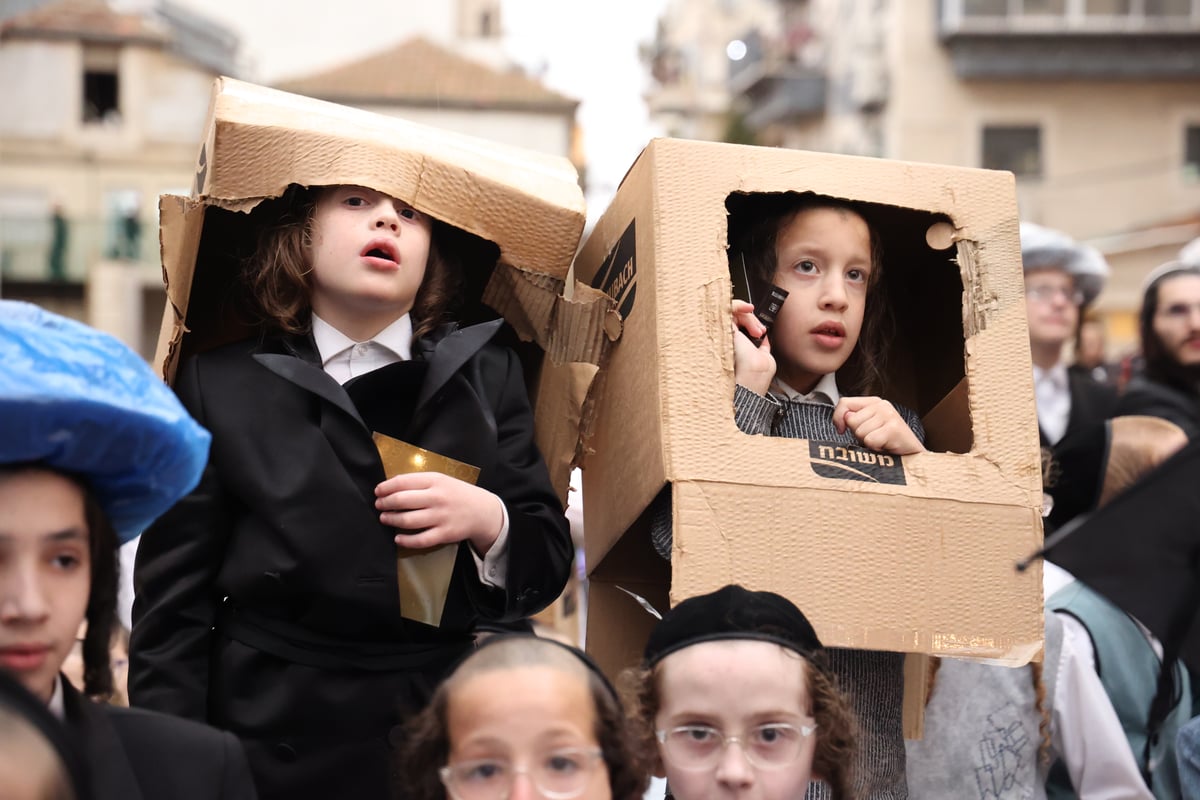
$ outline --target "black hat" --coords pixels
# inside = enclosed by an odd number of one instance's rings
[[[756,640],[774,643],[805,656],[820,650],[822,646],[812,626],[802,612],[789,600],[773,592],[751,591],[737,585],[728,585],[711,593],[687,599],[668,611],[651,633],[644,652],[644,666],[652,667],[668,655],[692,645],[713,641],[736,640]]]

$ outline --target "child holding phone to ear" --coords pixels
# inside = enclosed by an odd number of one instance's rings
[[[812,195],[787,194],[775,210],[756,221],[743,236],[741,250],[752,279],[764,285],[774,284],[788,293],[769,333],[748,302],[733,301],[735,360],[735,404],[739,426],[747,433],[841,441],[900,456],[923,451],[924,431],[916,414],[870,393],[880,381],[883,362],[886,309],[876,298],[884,270],[878,237],[856,206],[844,201]],[[750,337],[762,340],[756,347]]]
[[[881,381],[885,350],[887,308],[879,297],[883,271],[881,242],[860,207],[848,201],[811,194],[786,193],[773,200],[771,207],[731,238],[731,251],[743,258],[751,285],[774,285],[788,292],[769,333],[749,302],[732,301],[735,377],[734,411],[736,424],[744,433],[829,441],[903,456],[924,451],[924,429],[915,413],[875,394]],[[829,648],[829,667],[849,698],[859,722],[859,748],[854,770],[856,795],[864,800],[907,797],[902,719],[903,655],[895,653]],[[651,534],[658,553],[670,556],[671,531],[669,495],[665,492],[656,499]],[[808,797],[829,798],[827,785],[815,784]]]

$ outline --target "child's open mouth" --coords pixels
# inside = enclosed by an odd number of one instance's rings
[[[376,239],[368,243],[359,255],[374,262],[373,266],[384,268],[395,268],[399,262],[399,254],[395,243],[386,239]]]
[[[845,329],[840,323],[828,322],[817,326],[810,331],[815,338],[818,344],[824,347],[835,349],[841,346],[845,339]]]

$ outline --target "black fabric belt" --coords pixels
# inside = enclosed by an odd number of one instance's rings
[[[474,638],[469,636],[437,642],[364,642],[325,636],[295,624],[236,607],[234,603],[227,601],[221,605],[216,622],[217,631],[245,645],[293,663],[325,670],[359,670],[373,672],[413,671],[417,672],[444,671],[453,665],[474,647]]]

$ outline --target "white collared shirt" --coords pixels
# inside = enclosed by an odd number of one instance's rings
[[[389,364],[411,359],[411,342],[413,334],[410,314],[406,314],[378,333],[373,339],[358,343],[313,313],[312,318],[312,333],[322,360],[322,368],[342,385],[353,378],[373,371]]]
[[[1066,431],[1069,419],[1071,400],[1066,366],[1061,361],[1049,370],[1033,365],[1035,396],[1039,425],[1050,444],[1055,444],[1062,438]]]
[[[313,337],[325,372],[342,384],[354,378],[391,364],[411,359],[412,324],[410,315],[406,314],[382,330],[373,339],[358,343],[313,313],[311,317]],[[505,503],[497,496],[501,506],[503,519],[500,533],[485,557],[480,558],[473,547],[469,549],[475,561],[480,580],[486,585],[504,589],[506,584],[507,568],[509,517]]]
[[[62,685],[63,677],[61,673],[55,679],[54,690],[48,704],[48,708],[53,715],[60,720],[65,720],[64,691]]]
[[[771,391],[790,401],[832,405],[836,406],[840,399],[840,393],[836,381],[836,373],[828,373],[823,376],[809,393],[805,394],[797,391],[777,377],[772,384]]]

